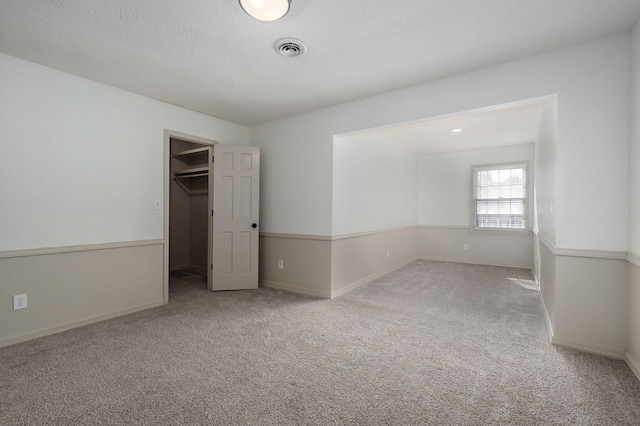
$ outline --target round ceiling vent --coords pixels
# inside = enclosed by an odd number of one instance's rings
[[[296,57],[301,55],[306,52],[307,48],[305,44],[301,41],[296,39],[290,38],[285,38],[275,42],[274,47],[275,51],[281,55],[287,57]]]

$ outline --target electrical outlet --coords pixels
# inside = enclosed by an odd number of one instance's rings
[[[463,247],[464,250],[468,250],[469,249],[469,245],[468,244],[464,244]]]
[[[16,310],[23,309],[27,308],[27,294],[23,294],[19,295],[14,295],[13,298],[13,310]]]
[[[278,269],[284,269],[284,264],[283,260],[278,260]]]

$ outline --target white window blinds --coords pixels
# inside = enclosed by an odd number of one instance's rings
[[[474,167],[473,187],[474,229],[521,230],[526,230],[526,207],[527,203],[526,194],[526,164],[482,167]]]

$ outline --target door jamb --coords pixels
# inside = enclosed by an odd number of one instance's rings
[[[171,181],[170,170],[170,144],[171,138],[174,138],[190,142],[213,146],[219,143],[213,140],[190,135],[167,129],[164,129],[164,176],[163,231],[163,303],[166,304],[169,302],[169,225],[170,217],[170,185]],[[211,229],[207,232],[211,233]]]

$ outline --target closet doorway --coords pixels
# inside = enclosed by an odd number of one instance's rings
[[[222,145],[214,141],[165,130],[165,143],[164,260],[164,302],[168,303],[169,272],[181,270],[194,271],[206,276],[207,288],[211,290],[229,290],[254,289],[258,287],[259,203],[259,174],[260,156],[258,147]]]

